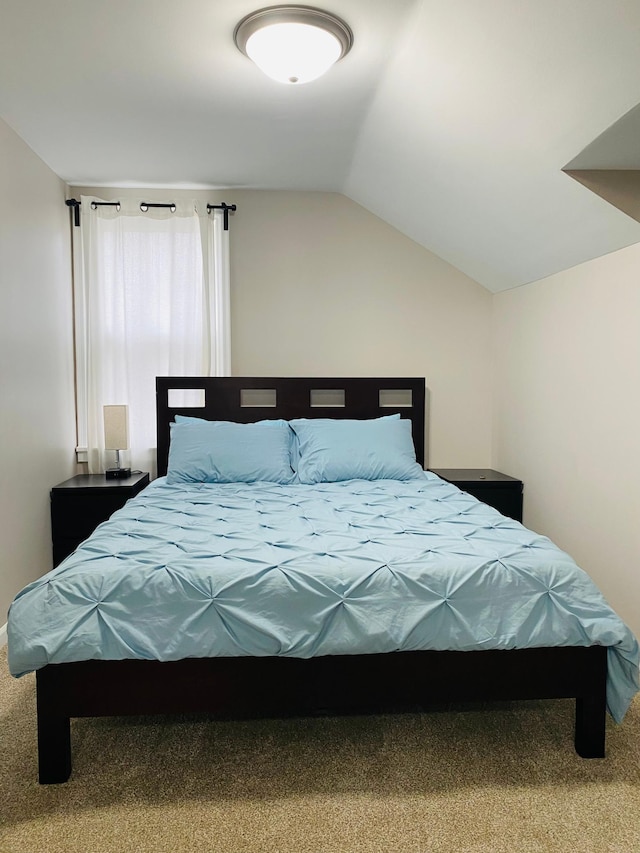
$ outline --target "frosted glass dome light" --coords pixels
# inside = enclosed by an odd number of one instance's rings
[[[281,83],[290,84],[306,83],[319,77],[348,52],[353,42],[353,35],[347,24],[336,17],[315,8],[299,6],[277,6],[257,11],[243,19],[236,28],[234,35],[235,43],[267,76]]]

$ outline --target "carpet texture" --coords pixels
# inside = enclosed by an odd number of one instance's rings
[[[622,725],[608,723],[606,760],[581,760],[572,749],[574,703],[566,701],[508,703],[411,714],[244,722],[218,722],[195,717],[76,720],[72,722],[73,774],[67,785],[38,786],[34,676],[13,680],[7,673],[6,648],[0,651],[0,852],[5,853],[302,853],[541,853],[548,851],[591,853],[633,853],[640,850],[640,701],[636,699]]]

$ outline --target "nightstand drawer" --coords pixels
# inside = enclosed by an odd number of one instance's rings
[[[522,522],[523,501],[522,484],[520,487],[499,489],[482,486],[467,486],[461,488],[481,501],[493,507],[506,516]]]
[[[78,539],[83,539],[90,535],[101,522],[106,520],[116,511],[122,507],[128,498],[117,495],[101,495],[59,494],[52,498],[51,510],[52,524],[56,537]]]

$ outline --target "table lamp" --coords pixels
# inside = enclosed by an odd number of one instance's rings
[[[131,468],[121,467],[120,452],[129,448],[128,411],[128,405],[105,405],[103,408],[104,428],[105,450],[114,450],[116,454],[115,466],[105,470],[106,479],[117,479],[129,477],[131,473]]]

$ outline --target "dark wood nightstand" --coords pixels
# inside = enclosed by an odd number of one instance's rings
[[[517,479],[491,469],[429,469],[443,479],[475,497],[479,500],[493,507],[503,514],[522,523],[523,505],[523,482]]]
[[[51,511],[53,554],[54,566],[56,566],[93,532],[96,527],[124,505],[128,499],[138,494],[149,482],[149,473],[136,473],[127,478],[119,479],[106,479],[105,474],[89,475],[78,475],[55,486],[51,491]]]

